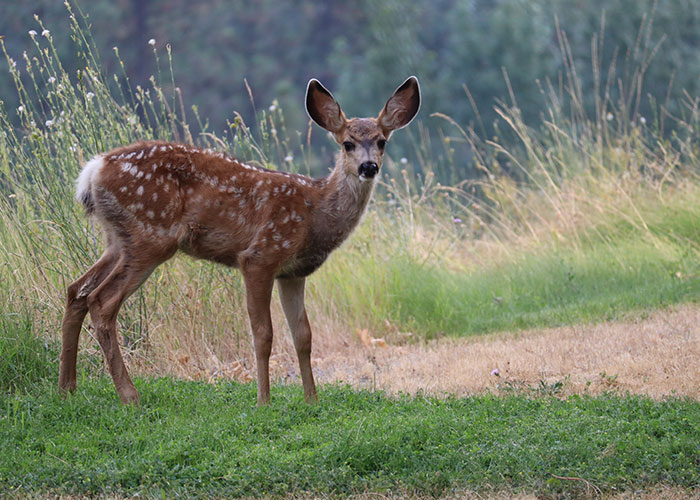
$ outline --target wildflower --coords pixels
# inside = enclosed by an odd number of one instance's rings
[[[54,125],[54,121],[52,120],[47,120],[45,123],[46,127],[50,127]]]
[[[151,38],[148,42],[149,45],[151,46],[155,46],[156,42],[155,39]]]
[[[606,120],[609,121],[613,120],[614,116],[611,112],[608,112],[606,116]]]
[[[92,92],[87,92],[85,96],[88,101],[89,101],[96,95]]]
[[[642,125],[645,125],[646,123],[646,118],[643,116],[641,116],[639,120]]]
[[[77,150],[77,146],[75,144],[71,146],[70,145],[69,150],[72,152],[76,152]]]
[[[20,105],[17,109],[18,113],[22,113],[24,110],[24,106]]]
[[[52,84],[56,81],[56,78],[52,76],[50,77],[49,77],[48,81],[51,85]]]
[[[455,224],[459,224],[462,223],[462,219],[458,217],[454,217],[453,220],[453,221]]]
[[[34,30],[30,30],[28,33],[32,38],[36,36],[37,34],[38,33]]]
[[[17,64],[15,60],[10,57],[9,60],[10,65],[14,68]]]
[[[405,165],[405,164],[409,163],[408,162],[407,158],[403,157],[400,159],[400,163]]]
[[[276,106],[274,103],[270,105],[268,109],[269,109],[270,112],[274,112],[276,110]]]
[[[293,156],[291,155],[287,155],[284,159],[285,162],[291,163],[293,160]]]
[[[44,29],[41,34],[42,36],[47,37],[50,35],[50,31],[48,29]]]
[[[500,376],[500,372],[499,372],[498,368],[496,368],[492,370],[491,373],[492,376],[496,376],[498,377]]]

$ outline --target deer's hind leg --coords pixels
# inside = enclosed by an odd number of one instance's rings
[[[147,258],[143,256],[136,258],[129,252],[123,250],[111,272],[94,291],[90,293],[87,299],[87,304],[98,341],[102,350],[109,370],[120,398],[124,404],[138,404],[138,394],[131,380],[123,360],[119,346],[116,328],[117,316],[120,308],[123,303],[147,278],[156,267],[171,256],[172,252],[168,255],[154,258]]]
[[[62,323],[62,349],[60,357],[59,386],[59,393],[64,394],[75,391],[76,387],[76,366],[79,337],[84,319],[88,311],[87,296],[100,285],[113,269],[118,259],[118,253],[108,248],[98,261],[84,274],[67,288],[67,301]]]

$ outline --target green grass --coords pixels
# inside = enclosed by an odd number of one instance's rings
[[[700,403],[674,399],[660,402],[638,397],[572,397],[568,399],[485,396],[443,400],[419,397],[387,397],[381,394],[328,385],[320,391],[321,403],[313,407],[303,403],[299,387],[274,387],[274,403],[266,408],[254,408],[255,387],[233,383],[215,385],[159,379],[137,380],[142,408],[121,407],[109,379],[89,380],[69,401],[62,401],[53,390],[36,390],[0,400],[0,441],[7,444],[0,458],[0,490],[18,492],[113,493],[171,497],[184,494],[195,496],[281,495],[291,492],[347,494],[356,491],[414,491],[436,495],[453,488],[508,489],[542,492],[575,491],[580,487],[554,479],[552,475],[583,477],[603,490],[639,488],[660,482],[688,487],[699,486],[700,440],[698,430]]]
[[[391,235],[378,237],[374,220],[369,220],[367,228],[360,228],[356,239],[310,281],[320,280],[320,288],[339,290],[334,302],[346,307],[348,317],[359,317],[381,329],[385,318],[402,330],[428,337],[444,334],[461,336],[537,327],[546,327],[620,319],[630,312],[663,308],[673,304],[700,301],[700,206],[696,193],[677,198],[667,205],[653,204],[641,209],[648,227],[641,232],[624,220],[609,218],[577,235],[578,244],[549,242],[519,251],[515,247],[506,258],[496,259],[484,254],[475,254],[484,264],[468,263],[460,272],[446,265],[442,255],[419,259],[401,242],[390,242]],[[373,243],[379,247],[375,253]]]
[[[54,342],[49,342],[42,339],[33,332],[33,325],[30,319],[25,315],[9,314],[0,317],[0,392],[4,394],[11,393],[19,389],[26,389],[54,375],[55,365],[59,352],[59,346]]]
[[[489,395],[465,398],[395,397],[333,385],[321,388],[319,405],[306,405],[299,386],[274,386],[271,406],[256,408],[254,384],[186,382],[165,378],[136,379],[141,398],[140,408],[121,406],[109,377],[82,373],[77,393],[64,401],[55,390],[57,360],[45,346],[34,345],[12,363],[0,364],[0,379],[6,381],[16,373],[34,369],[0,397],[0,491],[18,496],[39,493],[142,495],[146,497],[276,495],[312,493],[341,495],[359,491],[404,492],[437,495],[455,489],[489,490],[502,489],[552,494],[563,492],[575,496],[583,492],[581,483],[557,480],[553,476],[582,477],[604,491],[635,489],[662,483],[690,488],[700,487],[700,402],[680,399],[660,401],[630,396],[570,397],[564,400],[551,397],[533,398],[524,393],[500,397]],[[34,335],[21,323],[15,322],[16,334],[0,338],[0,348],[4,353],[13,342],[34,342]]]
[[[514,262],[462,274],[400,262],[392,263],[390,286],[385,290],[387,314],[396,318],[399,324],[430,336],[442,332],[463,335],[545,326],[554,326],[617,319],[625,312],[644,309],[658,309],[670,304],[700,300],[699,260],[691,260],[686,256],[661,260],[659,254],[641,244],[631,242],[612,249],[601,248],[581,254],[564,251],[541,255],[526,255]]]

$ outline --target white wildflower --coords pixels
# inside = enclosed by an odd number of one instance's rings
[[[54,121],[52,120],[47,120],[45,123],[46,127],[50,127],[54,125]]]
[[[276,106],[275,104],[271,104],[268,109],[270,112],[274,112],[276,110]]]
[[[155,46],[156,42],[155,39],[151,38],[148,42],[149,45],[154,46]]]
[[[642,125],[646,124],[646,118],[643,116],[641,116],[639,120]]]
[[[56,78],[52,76],[48,78],[48,82],[51,84],[55,83],[56,79]]]
[[[50,35],[50,31],[48,29],[44,29],[41,34],[42,36],[47,37]]]
[[[606,120],[608,121],[612,121],[614,117],[613,113],[609,112],[608,112],[606,116]]]
[[[400,160],[400,163],[405,165],[406,163],[407,165],[408,161],[406,157],[402,157]]]
[[[28,32],[29,34],[32,38],[36,36],[37,34],[38,33],[34,30],[31,30]]]
[[[14,68],[17,65],[15,60],[10,57],[9,60],[10,65]]]
[[[285,162],[291,163],[293,160],[293,156],[291,155],[287,155],[284,159]]]
[[[87,92],[85,96],[88,101],[89,101],[96,95],[92,92]]]
[[[24,106],[20,105],[17,109],[18,113],[22,113],[24,110]]]

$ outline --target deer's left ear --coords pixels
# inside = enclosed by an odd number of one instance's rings
[[[323,128],[331,132],[337,136],[345,127],[347,122],[346,118],[339,105],[331,93],[316,79],[312,79],[308,82],[305,101],[307,112],[314,122]]]
[[[401,85],[395,90],[394,94],[390,97],[377,117],[377,122],[383,130],[387,139],[393,130],[396,130],[404,127],[410,123],[419,111],[421,99],[419,83],[415,76],[411,76]]]

